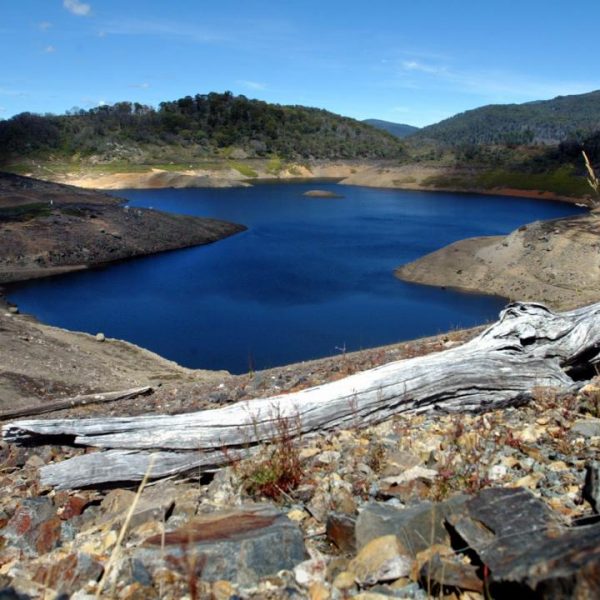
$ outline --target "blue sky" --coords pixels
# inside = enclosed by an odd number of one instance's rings
[[[360,119],[372,117],[422,126],[483,104],[521,102],[600,89],[596,44],[600,22],[600,1],[582,0],[567,3],[563,0],[424,0],[316,1],[256,0],[211,2],[197,0],[0,0],[0,119],[23,111],[61,113],[73,107],[88,108],[125,99],[153,105],[183,96],[225,90],[277,103],[315,106]]]

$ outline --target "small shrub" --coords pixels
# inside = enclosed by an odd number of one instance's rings
[[[273,441],[264,447],[263,451],[256,457],[238,464],[237,469],[245,491],[252,496],[261,496],[276,500],[294,490],[302,482],[304,475],[298,448],[293,439],[300,433],[299,423],[285,417],[279,416],[275,419],[275,435]]]

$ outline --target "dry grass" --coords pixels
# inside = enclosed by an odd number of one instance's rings
[[[586,169],[588,173],[587,181],[589,185],[593,190],[597,198],[593,205],[598,205],[598,197],[600,194],[600,181],[597,177],[588,157],[586,152],[582,150],[582,154],[584,158]]]
[[[275,500],[287,495],[299,486],[304,478],[304,469],[300,458],[298,445],[295,441],[300,435],[301,430],[300,423],[289,418],[277,414],[274,420],[274,432],[272,442],[264,445],[259,454],[251,459],[238,463],[235,467],[243,485],[244,491],[253,496],[265,497]]]

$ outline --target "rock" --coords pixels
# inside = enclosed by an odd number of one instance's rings
[[[516,433],[515,438],[520,441],[526,443],[530,443],[538,441],[545,433],[546,430],[545,427],[539,426],[535,424],[530,424],[532,425],[528,425],[521,430]]]
[[[95,335],[95,339],[99,342],[104,342],[106,338],[105,339],[105,334],[104,334],[100,332]]]
[[[320,582],[313,582],[309,587],[308,592],[308,596],[309,600],[329,600],[331,596],[329,590],[324,583]]]
[[[298,508],[294,508],[287,513],[287,517],[292,521],[296,522],[300,522],[307,518],[308,514],[303,510]]]
[[[235,594],[235,589],[230,582],[220,580],[213,582],[211,588],[211,595],[213,600],[230,600]]]
[[[326,535],[329,541],[333,543],[341,552],[352,554],[356,551],[355,528],[357,519],[346,514],[330,513],[327,518],[326,527]]]
[[[61,506],[57,510],[57,514],[61,520],[69,520],[75,517],[80,516],[89,503],[89,499],[79,495],[72,496],[67,496]]]
[[[525,489],[491,488],[482,491],[464,504],[464,513],[451,515],[448,520],[456,532],[490,570],[492,587],[491,594],[495,597],[514,589],[514,584],[518,584],[526,596],[554,598],[600,597],[600,523],[587,526],[565,528],[558,517],[542,502]]]
[[[414,560],[410,555],[410,551],[405,548],[395,535],[387,535],[372,540],[363,547],[349,565],[348,570],[355,574],[357,582],[362,585],[372,585],[379,582],[392,581],[410,574]]]
[[[497,481],[503,479],[508,473],[508,467],[503,464],[501,465],[495,465],[490,468],[488,472],[488,478],[492,481]]]
[[[322,558],[314,558],[300,563],[293,568],[294,577],[299,584],[305,587],[309,587],[312,583],[321,582],[324,580],[327,567],[327,561]]]
[[[47,566],[40,566],[35,572],[33,579],[39,583],[50,588],[66,594],[71,594],[83,587],[88,581],[98,581],[102,574],[104,569],[102,564],[89,555],[84,553],[72,553],[62,559]]]
[[[128,527],[132,530],[149,521],[162,522],[174,505],[177,492],[176,488],[171,488],[163,484],[152,487],[146,488],[141,495],[131,516]],[[117,529],[121,527],[129,511],[136,494],[128,490],[118,489],[109,492],[102,502],[101,507],[103,514],[101,522],[112,521],[112,527]]]
[[[445,518],[450,514],[460,509],[468,498],[467,496],[457,496],[441,503],[423,502],[409,508],[402,509],[391,506],[373,502],[364,506],[357,519],[356,528],[356,542],[359,549],[372,540],[383,535],[392,534],[397,535],[404,546],[411,551],[414,556],[434,543],[449,544],[449,535],[444,525]]]
[[[403,483],[407,483],[416,479],[421,479],[432,480],[439,474],[436,470],[424,468],[418,465],[408,469],[397,475],[384,477],[382,481],[390,485],[398,485]]]
[[[600,513],[600,462],[595,461],[586,464],[586,474],[585,481],[582,493],[583,498],[588,501],[596,513]]]
[[[410,583],[410,581],[403,578],[387,586],[379,585],[372,587],[368,593],[375,597],[388,600],[395,598],[395,599],[430,600],[431,598],[426,591],[420,588],[419,584],[415,583]],[[360,594],[354,598],[364,598],[364,594]],[[468,600],[466,599],[461,597],[461,600]]]
[[[331,495],[331,505],[333,510],[337,512],[352,515],[356,513],[357,509],[356,503],[351,493],[346,489],[342,487],[338,487]]]
[[[465,564],[458,560],[440,556],[437,552],[428,560],[423,563],[419,573],[421,581],[429,582],[429,585],[434,584],[436,590],[446,587],[455,587],[461,589],[483,593],[484,589],[484,582],[478,574],[479,568],[473,565]]]
[[[6,540],[22,550],[27,556],[35,556],[47,553],[61,545],[61,520],[57,515],[51,499],[46,497],[24,499],[3,531],[3,535]]]
[[[333,582],[333,587],[340,590],[348,590],[352,589],[356,586],[355,577],[354,573],[347,571],[341,571],[335,578]]]
[[[377,499],[386,500],[393,498],[397,499],[407,504],[412,504],[419,503],[429,496],[431,488],[431,481],[418,478],[405,483],[388,485],[381,486],[377,494]]]
[[[579,434],[585,437],[593,437],[600,436],[600,419],[596,418],[590,418],[586,419],[582,419],[575,421],[575,422],[571,429],[572,432]]]
[[[8,312],[13,315],[15,315],[19,314],[19,308],[16,306],[9,306],[8,308]]]
[[[8,587],[6,588],[0,589],[0,600],[32,600],[30,596],[25,594],[21,594],[16,591],[13,587]]]
[[[322,489],[318,489],[310,501],[306,506],[306,508],[315,519],[321,523],[325,521],[330,510],[332,502],[331,495]]]
[[[421,461],[419,457],[411,453],[404,451],[397,451],[392,453],[388,453],[386,456],[385,466],[382,472],[382,476],[397,475],[407,470],[420,465]]]
[[[198,517],[176,530],[165,534],[164,558],[174,569],[185,573],[189,569],[188,560],[190,556],[195,557],[195,572],[205,581],[225,580],[244,585],[254,585],[258,578],[270,575],[281,570],[290,570],[305,559],[303,536],[299,528],[283,514],[270,505],[247,505],[234,510],[214,512]],[[151,573],[162,567],[161,534],[147,539],[142,547],[136,549],[134,556],[142,562]]]
[[[322,464],[327,465],[335,464],[339,462],[341,456],[340,452],[332,450],[322,452],[317,458],[317,461]]]

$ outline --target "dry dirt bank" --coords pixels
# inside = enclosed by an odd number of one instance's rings
[[[246,164],[239,160],[238,165],[246,165],[253,175],[244,174],[232,166],[176,171],[153,168],[145,172],[88,172],[84,170],[63,174],[48,172],[45,179],[89,189],[107,190],[132,189],[245,187],[261,180],[293,181],[299,179],[338,179],[340,184],[370,187],[426,191],[462,192],[512,196],[563,201],[574,203],[583,200],[544,191],[523,190],[515,188],[471,189],[432,186],[431,178],[469,177],[474,172],[454,167],[413,164],[398,165],[387,161],[316,161],[305,163],[289,163],[274,171],[267,160],[251,160]]]
[[[373,165],[363,165],[352,174],[339,182],[345,185],[351,185],[424,191],[443,192],[477,193],[487,195],[513,196],[547,200],[555,200],[573,203],[582,202],[581,199],[560,195],[553,192],[512,188],[503,188],[483,189],[475,187],[467,189],[463,188],[433,186],[430,182],[432,178],[475,177],[476,173],[473,169],[469,170],[445,166],[433,166],[418,164],[395,165],[387,163],[381,163]]]
[[[13,175],[0,174],[0,283],[19,281],[158,252],[213,242],[243,230],[243,226],[216,220],[176,215],[145,209],[131,209],[124,207],[118,199],[104,194]]]
[[[595,212],[587,215],[534,223],[522,226],[507,236],[471,238],[457,242],[399,268],[395,273],[400,279],[428,285],[453,287],[465,290],[498,295],[513,299],[544,302],[556,309],[564,310],[594,302],[600,298],[600,215]]]
[[[226,165],[221,167],[175,171],[154,168],[145,172],[104,173],[100,172],[75,172],[64,175],[49,173],[47,179],[87,189],[101,189],[106,190],[133,189],[188,188],[193,187],[208,188],[247,187],[257,180],[273,179],[284,181],[299,179],[321,179],[326,178],[343,179],[365,166],[354,162],[320,162],[309,165],[299,164],[289,164],[274,171],[267,161],[252,161],[246,166],[253,176],[245,174],[236,169]]]

